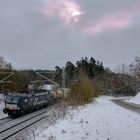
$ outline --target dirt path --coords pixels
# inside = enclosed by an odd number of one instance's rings
[[[122,99],[119,99],[115,100],[111,100],[118,105],[120,105],[120,106],[132,111],[137,113],[140,114],[140,106],[138,105],[137,105],[130,103],[126,102]]]

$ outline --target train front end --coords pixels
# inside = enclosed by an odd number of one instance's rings
[[[4,113],[8,113],[9,116],[16,115],[18,115],[20,111],[19,102],[19,98],[21,97],[17,96],[9,95],[5,98],[5,107],[3,111]]]

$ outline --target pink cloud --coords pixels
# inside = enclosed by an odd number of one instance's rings
[[[93,35],[108,31],[111,31],[109,32],[122,29],[126,28],[131,25],[132,22],[130,18],[128,17],[112,16],[106,16],[102,18],[98,21],[92,25],[85,27],[84,28],[84,33],[87,34]]]
[[[83,27],[83,34],[86,35],[95,35],[105,32],[111,32],[119,30],[128,28],[134,25],[137,20],[136,16],[140,16],[140,6],[138,5],[125,10],[123,10],[114,14],[107,15],[100,18],[99,19],[99,20],[89,25],[89,24]]]
[[[107,14],[99,18],[95,21],[91,23],[91,20],[90,22],[85,19],[86,18],[86,14],[85,16],[82,15],[86,13],[85,12],[84,13],[82,8],[81,10],[81,6],[73,0],[47,0],[43,6],[43,12],[47,19],[59,18],[62,22],[63,24],[68,25],[77,25],[75,29],[78,31],[82,31],[83,35],[97,35],[105,32],[112,32],[120,30],[129,28],[133,26],[137,21],[137,17],[140,17],[140,4],[136,4],[126,9],[118,11],[113,14]]]
[[[81,10],[80,5],[79,5],[75,2],[71,0],[72,1],[66,0],[52,0],[48,1],[44,6],[43,9],[43,13],[49,18],[54,18],[58,17],[57,18],[61,19],[64,24],[71,24],[78,23],[80,20],[80,16],[84,13]]]

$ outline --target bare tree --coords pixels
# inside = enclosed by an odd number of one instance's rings
[[[124,63],[122,64],[117,65],[117,66],[114,71],[117,73],[124,74],[128,74],[129,72],[129,68],[128,67],[130,66],[128,66]]]
[[[11,70],[12,68],[12,64],[7,62],[7,61],[4,60],[4,57],[0,56],[0,69],[2,69]]]
[[[131,70],[130,68],[130,70],[133,75],[139,80],[140,80],[140,57],[136,56],[135,59],[135,61],[131,64],[130,65]]]
[[[0,68],[3,68],[4,63],[4,59],[1,55],[0,57]]]

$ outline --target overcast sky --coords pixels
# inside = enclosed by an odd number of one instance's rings
[[[82,57],[93,57],[103,62],[104,65],[113,68],[118,64],[132,62],[135,56],[140,56],[140,0],[0,0],[0,56],[3,56],[7,60],[12,63],[15,68],[32,68],[53,69],[57,65],[62,66],[69,60],[75,63],[77,59],[78,60]]]

